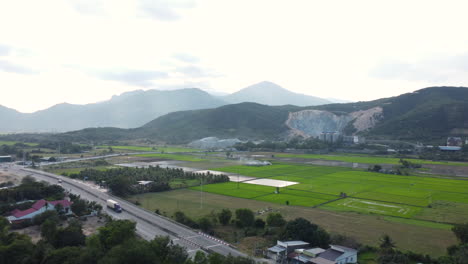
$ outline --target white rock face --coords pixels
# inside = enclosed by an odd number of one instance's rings
[[[349,114],[339,115],[326,111],[316,110],[306,110],[290,113],[286,124],[291,130],[292,134],[308,137],[318,137],[322,132],[329,131],[334,131],[341,132],[351,121],[358,132],[364,131],[374,127],[377,122],[382,118],[382,107],[376,107],[367,110],[363,110],[350,113]]]
[[[382,107],[375,107],[367,110],[362,111],[358,111],[350,113],[350,115],[356,120],[352,123],[358,132],[367,130],[375,126],[379,120],[383,117],[383,111]]]

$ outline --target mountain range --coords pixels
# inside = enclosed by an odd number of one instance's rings
[[[393,97],[364,102],[301,107],[289,105],[281,106],[271,106],[254,103],[244,103],[227,105],[212,109],[207,109],[175,112],[159,117],[139,128],[131,130],[119,130],[119,138],[146,138],[171,143],[185,143],[198,139],[211,136],[222,138],[259,139],[282,139],[295,136],[315,137],[325,131],[336,131],[346,135],[360,135],[376,139],[390,139],[432,141],[444,139],[448,136],[468,136],[468,88],[460,87],[431,87]],[[99,131],[93,131],[93,135],[88,131],[87,136],[99,136],[101,140],[105,138]]]
[[[134,128],[139,127],[156,118],[172,112],[187,110],[206,109],[213,108],[229,104],[243,102],[254,102],[269,105],[290,105],[309,106],[330,103],[332,101],[316,97],[303,95],[291,92],[271,82],[262,82],[243,89],[235,93],[225,96],[215,96],[196,88],[169,91],[149,90],[145,91],[141,90],[124,93],[118,96],[114,96],[108,101],[83,105],[77,105],[64,103],[53,106],[47,109],[31,113],[21,113],[15,110],[0,106],[0,133],[23,132],[63,132],[77,130],[92,127],[103,127]]]
[[[61,140],[59,139],[81,142],[85,139],[89,142],[143,139],[173,144],[182,144],[206,137],[231,138],[237,138],[245,140],[281,140],[296,136],[315,137],[326,131],[334,131],[347,135],[361,135],[371,139],[392,139],[442,143],[449,136],[468,137],[468,88],[460,87],[432,87],[393,97],[364,102],[301,107],[291,105],[271,106],[248,102],[221,106],[216,108],[173,112],[157,118],[138,128],[130,129],[108,128],[89,128],[82,130],[59,134],[46,135],[42,134],[2,136],[3,140],[48,139]]]

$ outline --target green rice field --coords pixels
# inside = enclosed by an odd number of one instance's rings
[[[378,173],[341,167],[333,167],[309,165],[287,164],[275,164],[270,166],[259,167],[243,166],[232,166],[213,169],[219,171],[228,172],[253,177],[299,182],[297,184],[282,188],[279,193],[275,193],[276,187],[230,182],[203,186],[203,191],[237,197],[282,204],[288,203],[292,205],[324,208],[337,211],[350,211],[369,214],[375,214],[407,218],[417,218],[424,215],[424,220],[435,221],[441,221],[437,216],[439,209],[431,206],[441,202],[450,204],[468,204],[468,180],[463,178],[457,179],[451,179],[415,176],[406,176]],[[442,221],[450,223],[460,221],[453,218]],[[346,197],[340,197],[340,193],[346,193]],[[462,214],[468,218],[468,212]],[[451,208],[459,208],[455,205]],[[431,218],[431,212],[435,214]]]
[[[277,157],[284,158],[292,158],[315,159],[321,160],[340,161],[352,163],[377,164],[392,164],[396,165],[399,164],[400,158],[382,157],[371,156],[339,155],[330,155],[308,154],[286,154],[283,153],[274,155]],[[418,159],[412,159],[406,158],[404,159],[414,163],[421,164],[447,165],[454,166],[468,166],[468,162],[456,162],[434,161]]]

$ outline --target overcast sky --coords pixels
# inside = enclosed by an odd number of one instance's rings
[[[468,86],[468,34],[466,34],[468,1],[370,0],[316,1],[234,0],[80,0],[14,1],[0,0],[0,104],[24,112],[31,112],[64,102],[81,104],[107,100],[113,95],[137,89],[174,89],[186,87],[197,87],[210,91],[233,92],[252,84],[266,80],[274,82],[292,91],[322,97],[331,97],[356,101],[392,96],[426,87],[439,85]]]

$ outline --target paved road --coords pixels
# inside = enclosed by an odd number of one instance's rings
[[[43,180],[57,185],[58,179],[62,180],[62,187],[68,191],[90,201],[95,201],[102,205],[106,213],[117,219],[129,219],[137,222],[136,229],[137,233],[145,239],[150,240],[157,236],[169,236],[173,242],[186,248],[188,252],[192,254],[201,249],[208,252],[215,252],[223,255],[246,256],[246,255],[231,247],[224,242],[197,232],[187,227],[174,222],[164,217],[157,215],[119,198],[109,195],[99,188],[80,181],[49,173],[13,165],[6,169],[10,172],[22,176],[30,175],[40,180]],[[106,199],[113,199],[120,203],[124,210],[122,213],[116,213],[106,207]]]

